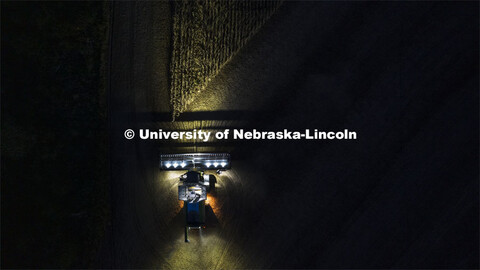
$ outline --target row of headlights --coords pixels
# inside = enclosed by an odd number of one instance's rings
[[[182,168],[184,168],[187,164],[184,162],[182,160],[181,164],[180,161],[176,162],[175,161],[173,162],[167,162],[165,165],[166,168],[170,168],[171,167],[176,168],[180,166]],[[219,166],[223,167],[227,166],[228,163],[224,161],[220,161],[222,162],[205,162],[206,167],[208,168],[212,166],[215,168],[218,168]]]
[[[207,162],[204,164],[208,167],[211,167],[213,165],[214,167],[218,167],[220,165],[222,167],[224,167],[228,164],[225,162],[220,162],[222,163],[215,162],[213,163]]]
[[[166,168],[169,168],[173,166],[173,168],[178,168],[176,167],[181,166],[183,169],[186,165],[186,163],[184,162],[180,163],[180,164],[176,162],[172,163],[174,164],[170,163],[167,163],[165,164]]]

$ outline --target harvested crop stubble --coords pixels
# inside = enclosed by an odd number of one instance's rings
[[[173,48],[171,66],[171,91],[170,96],[173,109],[173,119],[185,110],[187,105],[193,100],[198,93],[205,89],[206,85],[235,54],[258,30],[275,11],[282,1],[224,1],[218,0],[196,1],[183,0],[174,2],[173,29]]]

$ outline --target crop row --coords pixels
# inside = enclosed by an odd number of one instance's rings
[[[209,81],[218,74],[221,69],[249,40],[277,9],[281,2],[275,1],[220,1],[216,0],[198,1],[174,1],[173,24],[173,39],[171,69],[171,86],[170,95],[174,119],[186,109],[187,105],[191,103],[197,95],[205,89]]]

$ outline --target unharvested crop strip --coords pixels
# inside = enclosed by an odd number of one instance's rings
[[[221,1],[217,0],[195,1],[182,0],[174,2],[173,27],[173,48],[171,66],[171,80],[170,99],[173,110],[173,119],[179,116],[200,92],[204,90],[209,81],[218,74],[220,70],[247,42],[276,10],[281,3],[280,1]]]

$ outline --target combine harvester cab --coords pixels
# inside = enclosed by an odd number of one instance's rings
[[[215,189],[216,179],[214,175],[204,173],[208,170],[214,170],[219,173],[231,168],[231,162],[229,153],[190,153],[186,154],[164,154],[160,155],[160,170],[169,170],[188,171],[181,176],[178,188],[178,199],[184,201],[184,209],[186,214],[185,237],[185,242],[189,242],[188,237],[188,233],[190,229],[195,229],[202,230],[205,226],[205,201],[207,198],[207,193]]]

